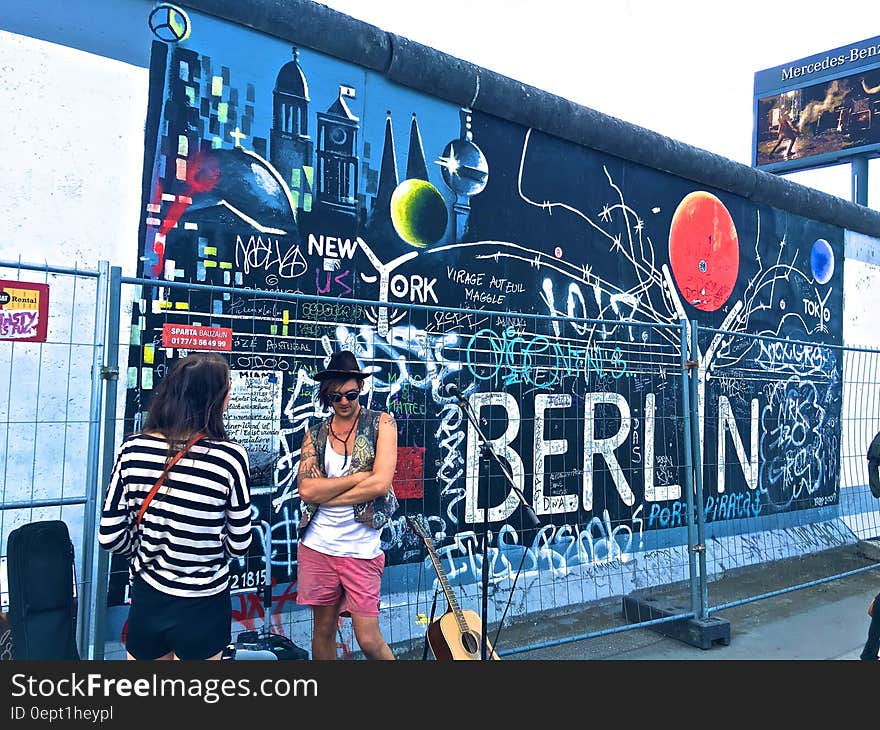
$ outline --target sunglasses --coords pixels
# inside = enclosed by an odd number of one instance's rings
[[[338,403],[343,399],[349,402],[357,400],[360,394],[360,390],[351,390],[344,393],[334,392],[329,393],[328,397],[331,403]]]

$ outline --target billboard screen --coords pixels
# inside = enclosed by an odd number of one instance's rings
[[[856,155],[877,156],[880,152],[880,36],[785,65],[759,72],[755,76],[753,148],[753,166],[772,172],[786,172],[842,162]]]

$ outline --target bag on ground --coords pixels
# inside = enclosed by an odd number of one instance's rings
[[[9,534],[7,542],[7,566],[9,597],[9,617],[14,659],[67,660],[80,658],[76,644],[76,613],[74,550],[66,523],[59,520],[49,520],[29,523],[15,529]]]

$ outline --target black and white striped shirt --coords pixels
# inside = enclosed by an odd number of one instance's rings
[[[225,590],[229,580],[229,558],[246,555],[251,540],[251,514],[247,452],[238,443],[204,438],[171,468],[164,483],[147,507],[139,527],[136,521],[141,505],[163,471],[168,457],[168,443],[164,438],[136,433],[123,442],[115,464],[101,516],[99,544],[111,552],[132,556],[131,571],[157,590],[180,597],[209,596]]]

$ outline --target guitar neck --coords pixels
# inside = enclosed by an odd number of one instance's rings
[[[468,627],[456,598],[443,569],[438,555],[428,536],[423,534],[421,536],[426,545],[430,557],[442,587],[448,604],[455,617],[460,630],[463,632],[468,632]]]

